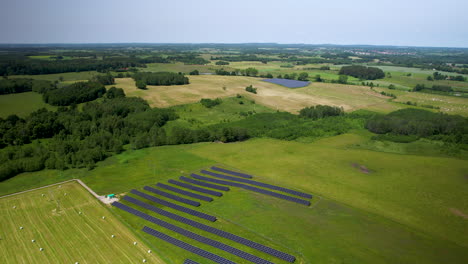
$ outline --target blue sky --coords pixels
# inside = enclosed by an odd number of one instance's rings
[[[324,1],[308,0],[270,1],[258,0],[238,0],[234,1],[212,0],[168,0],[164,1],[156,0],[82,0],[78,1],[60,0],[2,0],[0,11],[0,43],[111,43],[136,42],[159,43],[234,43],[257,42],[326,44],[363,44],[468,47],[468,0],[447,0],[443,1],[425,0],[332,0]]]

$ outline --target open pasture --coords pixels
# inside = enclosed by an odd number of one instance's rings
[[[216,163],[228,164],[252,174],[256,180],[307,192],[314,194],[311,208],[241,189],[234,188],[212,202],[202,202],[199,211],[218,217],[218,221],[213,224],[221,229],[245,236],[257,241],[273,241],[273,245],[300,252],[293,254],[303,258],[303,263],[439,263],[445,261],[452,263],[464,263],[468,259],[466,234],[468,205],[465,200],[459,198],[468,195],[462,187],[465,183],[466,161],[457,158],[386,153],[367,150],[359,147],[367,142],[369,135],[357,133],[327,138],[312,143],[292,142],[269,139],[255,139],[233,144],[207,143],[157,147],[134,151],[130,150],[99,163],[95,170],[70,170],[62,172],[51,170],[34,173],[24,173],[0,184],[3,193],[15,188],[28,188],[29,180],[62,180],[68,177],[78,176],[99,194],[112,193],[123,194],[134,188],[146,192],[142,187],[177,178]],[[115,209],[131,227],[162,252],[162,256],[174,263],[181,263],[188,253],[140,231],[145,224],[160,231],[167,231],[133,216]],[[215,251],[201,244],[194,244],[206,250]],[[176,234],[168,232],[172,236],[185,240]],[[231,255],[221,252],[216,252],[226,257]],[[194,260],[204,261],[193,256]]]
[[[23,92],[25,93],[8,94],[4,95],[0,95],[0,117],[5,118],[11,115],[15,114],[21,117],[26,117],[31,113],[41,108],[46,108],[53,111],[56,107],[50,105],[43,102],[41,94],[34,92]]]
[[[337,106],[341,106],[347,111],[370,107],[379,109],[382,111],[390,111],[394,109],[398,109],[398,106],[388,106],[387,102],[388,98],[372,91],[368,87],[322,83],[313,83],[307,87],[303,88],[291,89],[278,85],[264,82],[259,78],[235,76],[204,75],[206,76],[189,76],[190,84],[177,86],[148,86],[146,91],[136,88],[134,80],[129,78],[120,78],[116,79],[116,86],[124,89],[127,96],[139,96],[146,100],[154,107],[165,107],[197,102],[203,98],[219,98],[230,97],[240,94],[245,96],[253,100],[257,103],[268,107],[275,110],[281,110],[285,111],[296,112],[305,107],[313,105],[322,104]],[[247,93],[244,88],[251,84],[257,90],[257,94]]]
[[[145,258],[150,263],[165,263],[154,253],[148,253],[149,248],[139,239],[106,208],[78,183],[71,182],[0,199],[0,218],[2,225],[0,229],[0,263],[7,263],[141,263]]]

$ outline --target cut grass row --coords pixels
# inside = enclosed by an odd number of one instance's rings
[[[73,182],[0,199],[0,218],[2,225],[0,232],[0,263],[7,263],[137,263],[145,259],[150,263],[165,263],[155,254],[146,252],[150,249],[145,245],[108,210],[79,184]]]

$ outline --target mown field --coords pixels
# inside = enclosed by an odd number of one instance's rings
[[[466,160],[448,157],[400,154],[373,151],[365,149],[370,136],[366,133],[354,133],[323,139],[312,143],[292,142],[269,139],[256,139],[230,144],[208,143],[150,148],[135,151],[130,150],[101,162],[95,170],[70,170],[62,172],[48,170],[35,173],[24,173],[0,184],[0,193],[29,188],[47,181],[57,181],[72,177],[80,178],[100,194],[110,193],[125,194],[131,189],[166,181],[216,163],[224,163],[255,174],[258,180],[309,192],[323,197],[321,201],[317,196],[312,201],[318,204],[311,209],[241,190],[234,190],[211,203],[204,203],[199,209],[222,218],[221,222],[212,224],[227,231],[232,230],[256,240],[272,240],[272,245],[289,250],[297,251],[305,263],[439,263],[445,261],[451,263],[465,263],[468,258],[467,223],[468,205],[466,199],[459,199],[468,195],[465,185],[468,168]],[[162,255],[177,264],[182,260],[185,253],[138,231],[146,223],[117,209],[113,209],[156,248],[164,249]],[[219,252],[223,256],[229,257],[225,253]]]
[[[0,229],[0,263],[138,263],[146,259],[148,263],[165,263],[154,253],[148,253],[149,248],[110,211],[77,183],[71,182],[0,199],[0,218],[2,225]],[[137,245],[132,244],[137,241]]]
[[[0,117],[6,118],[10,115],[16,114],[21,117],[25,117],[31,113],[41,108],[46,108],[50,110],[56,109],[56,107],[50,105],[45,103],[42,99],[42,95],[34,92],[26,92],[24,93],[10,94],[4,95],[0,95]]]
[[[285,111],[296,112],[305,107],[318,104],[342,106],[346,111],[375,106],[383,106],[382,111],[396,109],[397,107],[388,107],[384,105],[388,98],[372,91],[368,87],[320,83],[314,83],[304,88],[292,89],[286,88],[282,86],[265,82],[258,78],[235,76],[199,75],[201,76],[190,76],[190,84],[186,85],[172,86],[148,86],[146,91],[136,88],[134,80],[129,78],[120,78],[116,79],[116,86],[124,89],[127,96],[138,96],[143,98],[149,102],[152,106],[159,107],[165,107],[196,102],[203,98],[231,97],[240,94],[247,97],[256,102],[275,110],[281,110]],[[247,93],[244,88],[252,84],[257,90],[257,94]]]

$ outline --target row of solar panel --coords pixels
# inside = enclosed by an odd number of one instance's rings
[[[286,200],[287,200],[308,206],[310,206],[310,201],[309,201],[294,197],[285,195],[278,193],[262,189],[247,185],[238,183],[221,180],[209,178],[210,177],[206,177],[192,173],[191,176],[197,179],[216,183],[220,184],[224,184],[230,186],[238,187],[256,192],[268,195]]]
[[[274,190],[282,191],[283,192],[302,197],[310,199],[313,196],[310,194],[308,194],[281,187],[260,182],[247,179],[237,178],[239,177],[234,177],[217,173],[205,170],[201,170],[202,173],[219,178],[230,180],[238,182],[246,183]]]
[[[147,233],[163,240],[181,248],[193,253],[211,260],[217,263],[224,264],[234,264],[236,263],[229,260],[199,248],[191,245],[182,241],[176,239],[172,237],[162,233],[155,230],[146,226],[144,226],[143,231]]]
[[[222,186],[214,184],[207,183],[200,181],[195,180],[187,177],[182,176],[178,178],[180,179],[180,180],[194,184],[201,186],[208,187],[210,188],[219,190],[223,191],[227,191],[231,190],[227,187],[225,186]]]
[[[291,262],[295,262],[295,257],[286,253],[279,251],[236,235],[230,233],[198,222],[184,217],[167,211],[162,209],[143,202],[137,199],[127,196],[126,195],[123,199],[130,202],[161,215],[165,216],[174,220],[214,234],[258,250],[279,258]]]
[[[167,198],[177,201],[197,207],[201,205],[200,202],[187,199],[171,194],[168,193],[148,186],[145,186],[144,189],[145,190],[152,192]]]
[[[247,174],[238,172],[229,170],[223,168],[215,167],[217,166],[212,166],[211,169],[217,171],[225,173],[232,175],[241,177],[246,178],[251,178],[254,176]]]
[[[182,187],[199,192],[212,195],[219,197],[221,197],[223,194],[220,192],[215,191],[202,188],[185,183],[184,183],[177,181],[170,179],[172,180],[168,180],[169,183]]]
[[[199,263],[190,259],[186,259],[183,264],[199,264]]]
[[[209,202],[213,201],[213,198],[201,195],[187,191],[171,186],[161,183],[157,183],[156,186],[157,186],[164,189],[169,190],[173,192],[187,196]]]
[[[272,264],[272,263],[249,253],[240,250],[233,247],[214,240],[197,234],[182,228],[174,225],[162,220],[147,214],[128,206],[121,204],[115,206],[117,206],[121,209],[140,217],[146,220],[170,230],[178,233],[184,236],[208,245],[222,250],[242,258],[254,263],[263,264]]]
[[[151,201],[171,208],[191,215],[208,220],[212,222],[216,221],[218,219],[214,216],[213,216],[185,207],[166,201],[139,191],[135,190],[131,190],[130,193],[137,195]]]

